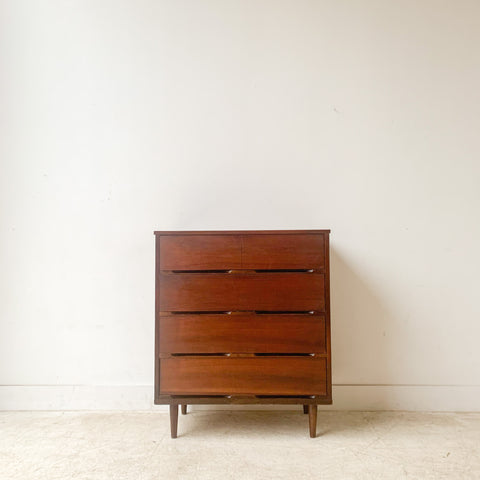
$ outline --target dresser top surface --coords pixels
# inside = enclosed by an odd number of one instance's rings
[[[331,230],[327,229],[321,230],[238,230],[208,231],[154,231],[154,235],[257,235],[300,234],[329,234]]]

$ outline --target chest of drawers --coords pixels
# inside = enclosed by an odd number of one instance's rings
[[[155,304],[155,404],[170,404],[171,438],[177,437],[178,405],[182,405],[182,413],[186,413],[186,404],[303,404],[303,412],[309,414],[310,436],[315,437],[317,404],[332,404],[331,370],[329,276],[329,230],[282,231],[156,231]]]

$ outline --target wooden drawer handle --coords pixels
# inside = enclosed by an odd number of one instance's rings
[[[226,273],[233,274],[245,274],[266,273],[315,273],[316,269],[231,269],[226,271]],[[212,273],[212,271],[204,273]]]
[[[253,353],[227,353],[226,355],[227,357],[236,358],[246,358],[255,357],[255,354]]]

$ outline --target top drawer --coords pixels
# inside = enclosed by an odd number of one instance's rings
[[[264,235],[260,234],[258,235],[248,235],[242,236],[242,268],[247,269],[312,269],[316,270],[324,268],[325,264],[325,242],[323,234],[292,234]]]
[[[324,234],[306,234],[286,234],[210,235],[206,234],[198,235],[168,235],[160,237],[160,270],[219,270],[242,269],[262,270],[321,269],[325,268],[325,239]]]
[[[160,237],[160,270],[218,270],[241,269],[241,240],[240,236],[228,235],[169,235]]]

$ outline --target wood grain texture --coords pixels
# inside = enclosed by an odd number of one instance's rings
[[[306,234],[275,234],[269,233],[258,235],[171,235],[160,236],[160,269],[165,270],[200,270],[259,269],[323,269],[325,264],[325,242],[324,235]]]
[[[242,269],[323,269],[325,265],[325,241],[323,235],[304,234],[292,235],[284,235],[280,234],[274,235],[246,235],[242,237]]]
[[[309,421],[309,425],[310,437],[315,439],[316,435],[317,413],[317,405],[310,404],[309,406],[308,404]]]
[[[188,404],[197,405],[219,404],[223,405],[228,404],[246,405],[257,404],[269,405],[276,404],[281,405],[292,404],[299,405],[306,404],[331,405],[331,399],[324,395],[301,396],[299,395],[293,396],[273,396],[269,395],[265,396],[231,395],[173,395],[163,394],[159,396],[159,404],[182,404],[188,402]]]
[[[326,327],[324,315],[298,315],[294,314],[260,315],[251,314],[231,315],[222,314],[196,315],[181,314],[160,316],[160,322],[158,343],[160,353],[232,353],[236,352],[271,353],[326,353]]]
[[[265,231],[156,231],[155,292],[155,404],[170,404],[171,436],[177,436],[178,405],[182,405],[182,414],[186,412],[186,404],[299,404],[308,412],[311,437],[316,436],[316,404],[332,404],[331,373],[329,230],[269,230]],[[227,356],[212,355],[223,352],[231,354]],[[312,311],[313,315],[298,313]]]
[[[160,305],[159,301],[160,295],[159,281],[160,263],[160,247],[161,237],[156,235],[155,240],[155,339],[158,339],[159,333],[159,321]],[[160,401],[159,398],[160,393],[159,392],[159,342],[155,341],[154,373],[154,401],[156,404]]]
[[[239,236],[223,235],[178,235],[160,237],[160,268],[163,270],[226,270],[230,269],[241,268],[241,244],[242,240]]]
[[[187,356],[161,359],[160,382],[160,392],[164,394],[177,395],[182,394],[197,395],[326,395],[326,359],[321,357],[263,357],[241,358],[215,357],[196,357]]]
[[[172,439],[177,438],[178,417],[178,405],[172,404],[171,403],[169,409],[170,417],[171,437]]]
[[[323,274],[307,273],[265,273],[243,274],[217,274],[200,273],[168,274],[160,273],[160,293],[159,302],[161,311],[227,311],[250,310],[277,311],[310,311],[323,312],[325,308],[325,286]]]

